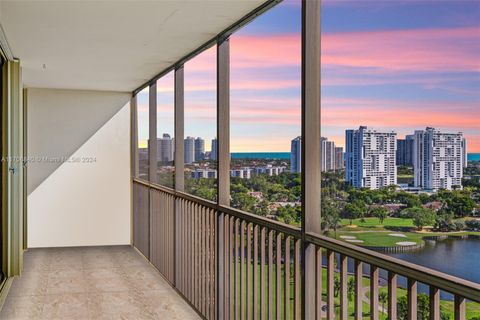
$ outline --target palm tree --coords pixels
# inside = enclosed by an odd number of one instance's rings
[[[380,291],[379,296],[379,301],[382,305],[382,313],[385,313],[385,304],[386,304],[388,299],[388,295],[387,292],[384,291]]]
[[[334,279],[334,296],[337,297],[340,291],[341,284],[340,279],[340,277],[336,276]]]
[[[353,300],[353,298],[355,290],[355,281],[353,277],[350,277],[347,284],[347,293],[348,299],[349,301]]]

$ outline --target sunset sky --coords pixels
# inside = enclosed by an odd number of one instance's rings
[[[480,1],[322,1],[322,134],[343,147],[345,129],[366,125],[378,129],[396,130],[400,137],[427,126],[435,127],[449,131],[462,131],[468,140],[469,152],[480,152],[480,14]],[[300,0],[285,1],[243,28],[231,37],[231,152],[290,151],[290,139],[300,134]],[[185,65],[185,135],[201,136],[208,140],[207,151],[216,131],[215,108],[215,47],[201,54]],[[159,134],[167,132],[173,135],[173,75],[159,81]],[[140,140],[146,141],[146,127],[147,93],[139,94],[139,114]]]

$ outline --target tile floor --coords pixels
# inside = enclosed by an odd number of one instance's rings
[[[129,246],[31,249],[24,255],[24,270],[21,277],[15,279],[0,316],[1,320],[44,320],[60,319],[65,320],[89,320],[102,319],[123,320],[162,319],[200,319],[187,303],[180,297],[150,264],[137,252]]]

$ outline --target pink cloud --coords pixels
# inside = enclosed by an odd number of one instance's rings
[[[291,66],[300,66],[301,62],[301,39],[299,34],[283,34],[281,35],[260,35],[254,36],[248,35],[236,35],[232,37],[230,41],[231,63],[232,68],[236,69],[245,68],[262,68],[282,66],[284,67]]]
[[[474,72],[480,70],[480,59],[478,53],[480,49],[480,28],[475,27],[457,28],[421,29],[359,32],[331,33],[322,33],[322,64],[329,65],[368,68],[378,68],[383,70],[396,71],[463,71]]]

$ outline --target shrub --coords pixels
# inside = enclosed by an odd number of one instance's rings
[[[465,223],[467,228],[471,230],[480,230],[480,220],[476,219],[477,220],[467,220]]]

